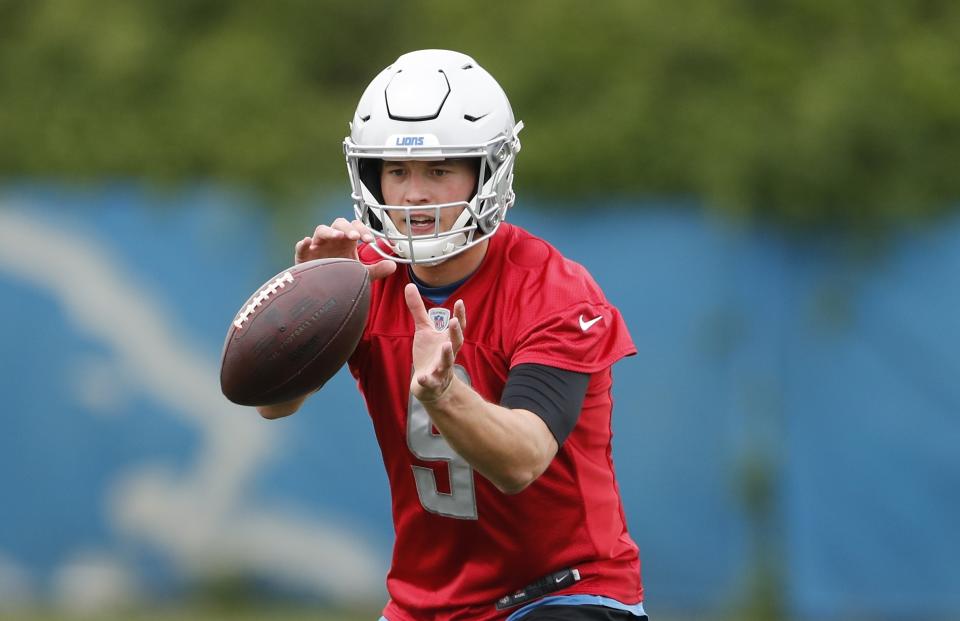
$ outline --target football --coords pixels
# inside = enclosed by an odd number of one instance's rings
[[[366,268],[357,261],[346,259],[318,259],[289,267],[266,282],[244,303],[229,327],[222,354],[220,379],[222,392],[232,402],[247,406],[270,405],[291,400],[320,388],[344,365],[356,347],[364,330],[369,309],[369,276]]]

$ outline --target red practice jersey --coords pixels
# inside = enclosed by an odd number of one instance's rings
[[[555,594],[589,594],[606,596],[631,605],[642,600],[638,550],[628,533],[611,457],[611,364],[636,351],[622,317],[583,267],[562,257],[551,245],[506,222],[492,238],[482,266],[440,307],[451,313],[456,299],[464,300],[467,316],[465,341],[456,359],[458,375],[489,402],[499,403],[510,368],[521,363],[535,363],[592,375],[579,420],[545,473],[518,495],[506,495],[477,473],[435,431],[423,406],[410,395],[414,325],[402,292],[411,279],[402,265],[391,277],[372,283],[369,323],[350,363],[373,421],[390,484],[396,540],[387,585],[391,598],[383,613],[391,621],[504,619],[512,610],[496,611],[496,601],[557,570],[578,568],[582,580]],[[361,260],[370,263],[380,260],[372,248],[362,247]],[[424,299],[428,311],[436,305]],[[433,311],[442,320],[445,311]]]

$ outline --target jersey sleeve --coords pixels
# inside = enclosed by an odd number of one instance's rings
[[[514,352],[511,358],[511,367],[527,363],[540,364],[582,373],[593,373],[608,367],[623,357],[638,353],[622,317],[616,308],[605,302],[592,302],[584,301],[547,315],[525,327],[518,335]]]
[[[522,364],[511,367],[499,405],[512,409],[525,409],[540,417],[557,440],[558,446],[562,445],[578,421],[590,380],[590,375],[538,364]]]

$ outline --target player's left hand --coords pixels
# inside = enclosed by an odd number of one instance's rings
[[[411,380],[411,393],[420,401],[424,403],[438,400],[447,390],[454,379],[454,361],[464,341],[463,335],[466,324],[465,306],[462,300],[456,300],[453,314],[446,329],[438,332],[429,317],[419,292],[415,284],[411,283],[404,288],[405,302],[415,322],[415,333],[413,347],[413,357],[414,371]]]

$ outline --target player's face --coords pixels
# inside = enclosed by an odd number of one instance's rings
[[[458,202],[468,202],[476,192],[477,176],[475,162],[463,159],[449,159],[437,161],[384,161],[381,175],[381,188],[386,204],[401,206],[427,206]],[[435,221],[436,210],[411,211],[411,235],[431,234],[450,230],[464,207],[440,209],[439,227]],[[401,234],[408,234],[404,213],[392,211],[390,217]]]

